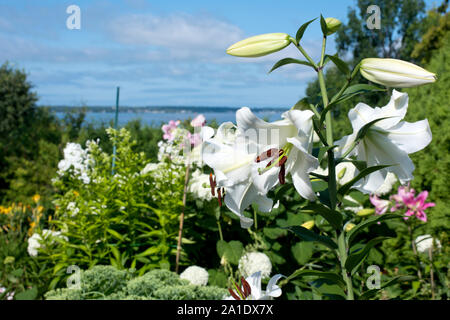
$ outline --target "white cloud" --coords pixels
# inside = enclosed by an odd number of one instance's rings
[[[209,58],[215,55],[219,52],[224,53],[227,47],[243,38],[243,33],[240,28],[229,23],[214,18],[209,16],[196,16],[185,14],[174,14],[166,16],[157,16],[150,14],[128,14],[119,17],[110,22],[109,28],[112,35],[115,40],[122,44],[140,46],[150,46],[162,49],[166,49],[172,58],[184,59],[187,58]]]

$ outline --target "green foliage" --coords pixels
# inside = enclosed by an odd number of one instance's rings
[[[178,275],[167,270],[152,270],[139,277],[133,277],[126,271],[122,270],[118,270],[110,266],[102,266],[98,265],[86,271],[82,271],[80,275],[80,288],[67,288],[52,290],[45,294],[46,300],[62,300],[111,299],[115,300],[120,299],[145,300],[149,299],[166,300],[214,300],[223,299],[227,292],[226,290],[210,286],[200,286],[192,285],[186,280],[180,279]]]
[[[143,153],[137,153],[132,150],[135,144],[127,130],[116,131],[112,129],[107,131],[117,147],[114,175],[111,166],[112,156],[104,151],[94,142],[89,142],[86,151],[77,151],[85,154],[83,159],[84,171],[78,171],[72,166],[65,171],[59,170],[59,175],[54,181],[54,185],[58,192],[53,203],[57,206],[51,223],[68,237],[69,241],[62,241],[57,245],[52,245],[38,254],[42,261],[52,260],[55,276],[64,279],[64,270],[70,265],[76,265],[82,268],[87,268],[99,264],[110,264],[120,269],[131,267],[137,269],[138,274],[144,274],[147,270],[160,267],[169,268],[173,261],[176,244],[178,227],[178,218],[181,211],[184,175],[183,167],[163,162],[156,165],[156,169],[143,171],[147,161]]]
[[[31,205],[21,204],[13,204],[8,207],[4,207],[0,206],[0,286],[6,289],[4,293],[0,295],[0,299],[5,298],[7,294],[13,295],[15,299],[33,299],[40,295],[42,295],[51,277],[51,273],[47,267],[47,263],[39,264],[27,251],[29,237],[42,223],[44,215],[43,209],[38,202]]]
[[[395,58],[410,61],[411,52],[421,36],[421,25],[425,10],[425,3],[421,0],[379,0],[375,1],[369,0],[357,0],[355,8],[349,8],[348,15],[348,22],[340,28],[337,32],[336,42],[339,53],[344,54],[351,51],[354,61],[359,61],[364,58],[369,57]],[[366,20],[371,16],[367,12],[367,8],[371,5],[376,5],[380,8],[381,22],[381,29],[376,29],[370,30],[366,25]],[[397,45],[400,41],[401,45]]]
[[[412,155],[412,159],[416,167],[414,174],[415,178],[411,186],[419,190],[429,190],[429,200],[437,203],[435,207],[429,209],[430,215],[430,227],[434,229],[433,233],[444,232],[448,233],[448,222],[450,218],[450,195],[449,182],[450,178],[450,155],[448,151],[450,148],[450,119],[448,111],[448,103],[450,96],[448,89],[450,85],[449,67],[450,53],[450,33],[447,32],[444,39],[442,39],[443,47],[436,51],[431,59],[427,69],[437,74],[438,80],[433,85],[414,88],[407,90],[409,97],[409,106],[406,120],[412,122],[427,118],[432,131],[433,139],[429,146],[422,152]]]
[[[8,63],[4,63],[0,68],[0,134],[3,142],[13,138],[20,133],[20,129],[29,124],[35,109],[35,104],[37,100],[37,96],[36,93],[31,92],[32,86],[27,80],[25,72],[21,70],[15,69]]]

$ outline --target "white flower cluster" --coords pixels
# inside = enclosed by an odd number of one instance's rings
[[[206,286],[208,282],[209,273],[203,268],[198,266],[191,266],[187,268],[180,274],[180,278],[183,279],[188,280],[192,285]]]
[[[29,255],[34,257],[38,255],[38,249],[41,248],[41,241],[43,240],[40,234],[36,233],[34,233],[28,240],[28,246],[27,250],[29,254]],[[68,238],[64,236],[61,236],[61,232],[59,231],[55,231],[44,229],[42,233],[43,235],[46,239],[50,236],[51,237],[58,237],[64,239],[68,242]]]
[[[5,298],[8,300],[12,300],[14,296],[14,292],[10,292],[6,294]],[[1,287],[0,285],[0,297],[6,290],[6,288],[5,287]]]
[[[160,162],[156,163],[148,163],[140,173],[142,175],[150,174],[153,179],[152,184],[153,189],[159,190],[165,185],[175,185],[179,183],[181,176],[185,177],[184,176],[184,171],[181,166],[176,164],[172,162],[169,164],[165,162]],[[153,200],[157,201],[156,197],[152,196]],[[144,183],[148,184],[151,183],[147,181]]]
[[[441,244],[439,240],[437,239],[433,239],[431,235],[427,234],[426,235],[422,235],[417,237],[415,240],[416,248],[417,246],[417,251],[420,253],[427,253],[431,248],[436,247],[439,249],[441,248]],[[435,241],[435,244],[432,242]]]
[[[79,213],[80,209],[77,206],[75,202],[69,202],[66,208],[67,212],[69,212],[71,216],[75,216]]]
[[[58,173],[61,177],[72,168],[74,174],[81,180],[86,184],[90,184],[90,178],[88,175],[88,169],[89,163],[88,150],[83,150],[80,144],[74,143],[68,143],[64,149],[64,159],[58,163]],[[89,144],[93,142],[89,142]]]
[[[183,147],[186,143],[186,148],[190,146],[190,142],[186,138],[189,133],[186,129],[176,128],[170,133],[173,135],[173,139],[169,141],[164,141],[162,140],[158,142],[159,151],[158,152],[158,160],[162,161],[168,157],[172,162],[177,164],[181,164],[185,163],[186,159],[183,155],[184,149],[183,151]]]
[[[272,271],[272,266],[271,262],[269,258],[266,254],[259,252],[248,252],[240,258],[238,267],[241,274],[243,276],[246,278],[259,271],[261,272],[261,278],[268,278]]]
[[[189,184],[188,188],[188,192],[192,193],[196,198],[208,201],[212,200],[213,198],[209,184],[210,183],[209,179],[209,175],[205,174],[203,174],[201,170],[197,169],[192,174]]]

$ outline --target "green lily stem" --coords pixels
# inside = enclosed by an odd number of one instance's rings
[[[345,241],[341,243],[339,240],[338,243],[339,249],[337,253],[338,253],[341,266],[341,270],[342,276],[346,284],[347,290],[347,300],[354,300],[354,297],[353,288],[351,275],[349,275],[345,267],[345,263],[347,258],[347,249],[345,243]],[[342,249],[341,246],[345,246]]]
[[[417,250],[413,235],[413,231],[411,225],[408,223],[407,223],[410,239],[412,246],[413,252],[415,256],[415,260],[417,269],[417,274],[420,281],[421,283],[422,281],[422,276],[420,264],[420,259]]]
[[[306,52],[300,44],[295,44],[296,46],[302,54],[314,68],[317,72],[318,67],[314,61],[312,59]]]
[[[335,210],[337,201],[336,197],[337,191],[334,154],[333,149],[327,150],[328,156],[328,186],[330,202],[330,209]],[[345,241],[338,241],[340,247],[337,252],[341,265],[342,275],[347,287],[347,300],[354,300],[353,288],[352,283],[351,275],[349,275],[345,267],[345,262],[347,258],[347,249]],[[326,45],[326,36],[323,36],[322,49],[320,62],[318,70],[318,78],[322,96],[324,110],[327,107],[329,102],[323,72],[323,67]],[[332,147],[334,141],[333,140],[332,121],[331,112],[328,112],[325,117],[326,136],[327,144]]]
[[[221,226],[220,221],[221,220],[217,220],[218,231],[219,233],[220,240],[224,240]]]
[[[350,77],[347,78],[347,80],[343,86],[340,90],[332,99],[330,103],[332,103],[339,99],[350,84],[353,80],[357,74],[358,70],[359,72],[360,64],[362,63],[359,63],[354,69],[351,74]]]

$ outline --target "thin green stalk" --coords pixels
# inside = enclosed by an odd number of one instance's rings
[[[220,238],[220,240],[224,241],[223,236],[221,225],[219,220],[217,220],[218,229]]]
[[[314,68],[315,70],[316,68],[317,71],[318,67],[316,64],[312,59],[306,52],[300,44],[296,44],[296,46],[302,54]]]
[[[413,235],[413,232],[410,224],[407,221],[408,230],[412,246],[413,252],[415,256],[415,260],[417,269],[417,274],[420,281],[422,281],[422,276],[420,264],[420,259],[417,250]]]
[[[343,234],[341,234],[339,238],[343,238],[337,242],[339,249],[337,252],[341,265],[341,272],[347,288],[347,300],[354,300],[352,280],[345,267],[345,263],[347,258],[347,249]],[[337,201],[336,196],[337,191],[335,167],[334,153],[332,149],[327,151],[328,155],[328,186],[330,202],[330,209],[335,210]],[[324,78],[323,69],[326,45],[326,38],[324,35],[323,39],[321,57],[318,72],[318,79],[323,101],[323,108],[325,110],[329,102]],[[331,112],[328,112],[325,117],[326,135],[327,145],[332,146],[333,144],[333,140],[332,121]]]

